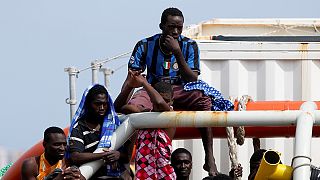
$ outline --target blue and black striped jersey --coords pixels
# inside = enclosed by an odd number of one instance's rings
[[[142,40],[137,43],[130,58],[128,65],[129,69],[146,71],[145,70],[147,67],[147,79],[150,84],[154,83],[158,81],[163,78],[179,79],[179,83],[183,83],[180,75],[179,68],[174,55],[172,54],[168,55],[163,53],[160,48],[159,44],[161,34],[157,34],[153,36]],[[197,44],[194,40],[188,38],[181,35],[178,39],[181,50],[185,60],[190,68],[200,74],[199,54],[199,50]]]

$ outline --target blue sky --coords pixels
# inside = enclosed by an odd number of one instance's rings
[[[163,0],[155,1],[147,0],[127,1],[119,0],[115,1],[101,0],[92,1],[76,0],[56,0],[52,1],[38,0],[0,0],[0,80],[1,84],[0,97],[1,102],[0,107],[1,116],[0,121],[0,145],[12,149],[26,150],[41,139],[44,129],[53,125],[65,128],[69,122],[69,107],[64,100],[69,97],[68,84],[68,75],[64,72],[64,68],[74,66],[80,69],[89,66],[91,61],[117,55],[126,52],[131,51],[137,41],[160,31],[158,27],[162,11],[168,7],[177,7],[183,11],[185,18],[185,25],[196,24],[200,22],[214,18],[319,18],[320,0],[306,0],[302,1],[296,0],[287,1],[275,0],[262,1],[254,0],[225,0],[221,1],[207,0]],[[111,93],[114,99],[119,92],[122,83],[126,75],[126,68],[121,68],[111,78]],[[86,71],[79,74],[77,81],[77,98],[80,99],[82,91],[91,83],[91,71]],[[126,63],[128,59],[119,59],[104,65],[109,68],[115,69]],[[104,77],[100,76],[101,83]]]

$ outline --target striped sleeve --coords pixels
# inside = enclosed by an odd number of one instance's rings
[[[146,67],[145,56],[145,47],[147,42],[145,42],[142,40],[137,43],[133,51],[131,56],[130,57],[128,64],[128,68],[134,70],[140,70],[144,71]]]
[[[74,128],[72,131],[72,132],[69,139],[70,144],[69,149],[70,153],[75,152],[83,152],[85,149],[84,140],[83,142],[84,137],[83,133],[78,130],[80,129]]]
[[[199,75],[200,73],[200,55],[198,46],[196,42],[194,41],[192,41],[189,45],[187,51],[188,52],[187,55],[188,55],[187,60],[188,58],[187,62],[188,66],[194,71],[198,72]]]

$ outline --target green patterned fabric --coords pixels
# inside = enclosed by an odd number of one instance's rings
[[[0,172],[0,180],[1,178],[1,177],[5,176],[4,175],[12,165],[14,163],[11,163],[1,169]]]

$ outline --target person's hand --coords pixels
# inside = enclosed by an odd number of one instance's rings
[[[135,75],[134,76],[134,77],[138,84],[139,83],[142,87],[144,83],[148,83],[147,78],[146,80],[146,75],[144,74],[137,74]]]
[[[234,173],[236,178],[237,177],[242,177],[243,170],[243,166],[242,168],[241,164],[238,164],[237,168],[236,166]]]
[[[106,163],[111,163],[119,160],[120,156],[120,152],[119,151],[111,150],[104,149],[103,151],[105,151],[103,159],[104,159]]]
[[[175,39],[171,36],[170,35],[166,35],[164,39],[163,45],[170,51],[174,54],[181,53],[181,50],[177,39]]]
[[[242,168],[241,164],[238,164],[238,166],[234,168],[232,168],[229,174],[232,178],[242,177],[243,170],[243,166]]]
[[[141,71],[134,71],[129,69],[128,72],[127,79],[126,77],[126,82],[125,82],[129,87],[134,88],[142,87],[143,82],[146,81],[145,77],[141,73]]]
[[[125,82],[127,85],[128,86],[132,88],[136,88],[141,87],[141,84],[140,83],[136,81],[135,76],[142,73],[140,72],[142,71],[137,71],[131,70],[129,69],[127,74],[127,78],[126,78]]]
[[[69,167],[64,170],[53,179],[55,180],[80,180],[81,178],[81,174],[79,168],[72,166],[73,167]]]

